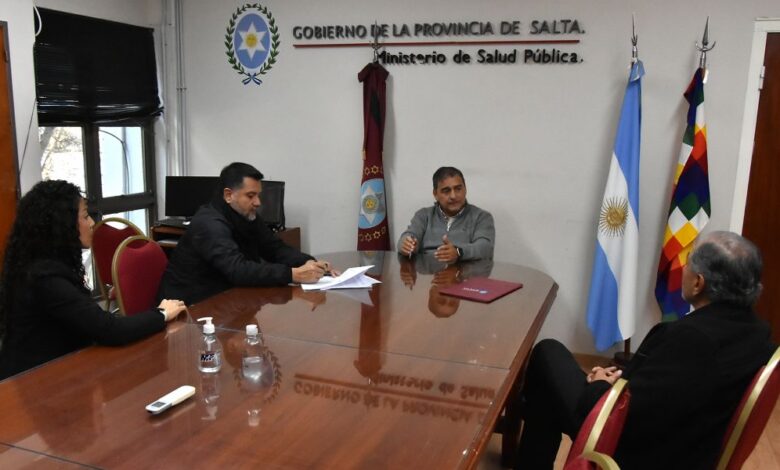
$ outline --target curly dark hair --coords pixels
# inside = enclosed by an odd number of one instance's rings
[[[82,262],[78,223],[79,203],[83,196],[79,188],[74,184],[60,180],[40,181],[20,199],[15,218],[7,243],[0,280],[0,339],[5,335],[8,310],[12,308],[14,292],[30,277],[30,268],[36,261],[49,260],[58,261],[72,270],[74,277],[83,281],[85,277],[85,269]]]

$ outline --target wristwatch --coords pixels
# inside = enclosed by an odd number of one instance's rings
[[[462,258],[463,254],[463,252],[462,248],[458,247],[456,247],[456,248],[458,259]]]

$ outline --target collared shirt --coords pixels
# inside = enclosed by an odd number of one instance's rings
[[[440,216],[443,217],[446,222],[447,227],[447,231],[449,231],[454,220],[458,217],[462,215],[466,208],[467,202],[456,215],[450,216],[447,215],[438,203],[436,203],[435,206]]]

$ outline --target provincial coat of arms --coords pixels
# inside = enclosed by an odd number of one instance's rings
[[[382,223],[386,216],[386,212],[384,182],[384,178],[376,178],[365,181],[361,187],[361,205],[358,225],[360,229],[369,229],[377,226]]]
[[[239,74],[245,77],[241,82],[245,85],[250,83],[261,84],[260,75],[265,75],[276,62],[279,52],[279,32],[272,14],[267,8],[257,3],[252,4],[248,3],[236,9],[229,21],[225,36],[226,53],[230,66]]]

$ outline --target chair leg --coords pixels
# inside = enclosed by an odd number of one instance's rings
[[[521,426],[522,408],[521,391],[524,375],[520,375],[511,389],[505,404],[504,414],[501,420],[502,445],[501,456],[501,463],[504,468],[514,468],[516,462]]]
[[[521,414],[520,411],[521,405],[515,400],[510,399],[507,403],[504,411],[504,415],[502,420],[501,465],[506,468],[514,468],[516,460],[516,454],[519,443]],[[510,395],[515,397],[515,394]]]
[[[506,468],[514,468],[517,460],[517,451],[519,444],[521,425],[521,418],[523,414],[523,402],[521,398],[521,392],[525,379],[525,374],[530,358],[530,354],[526,358],[510,391],[505,404],[504,415],[500,420],[500,431],[502,435],[501,465]]]

